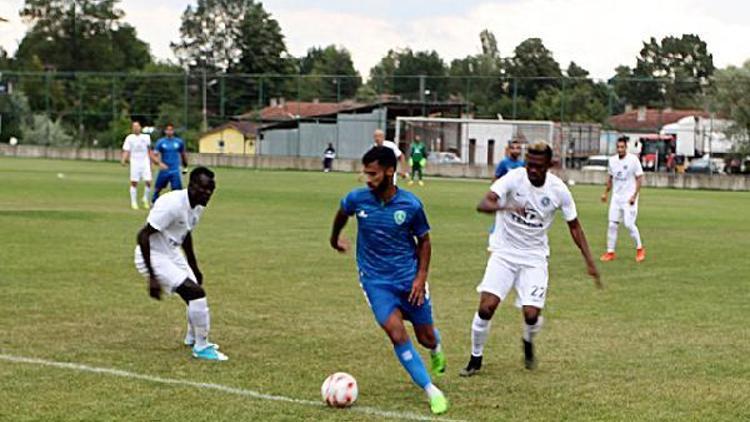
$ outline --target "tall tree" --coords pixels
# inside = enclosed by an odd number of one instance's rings
[[[459,59],[455,59],[451,62],[449,70],[450,79],[448,83],[451,94],[470,103],[477,116],[493,117],[498,113],[504,112],[500,98],[507,94],[507,85],[503,79],[503,62],[500,56],[494,34],[486,29],[479,34],[483,53]]]
[[[726,117],[733,122],[729,129],[729,136],[737,143],[739,151],[745,154],[750,154],[750,59],[740,67],[732,66],[716,71],[712,89],[711,98],[712,108],[721,115]]]
[[[653,37],[644,42],[635,66],[632,70],[623,65],[616,69],[615,82],[619,95],[631,104],[661,107],[668,106],[678,108],[696,107],[701,105],[701,98],[714,70],[713,57],[708,51],[706,43],[695,34],[684,34],[680,37],[668,36],[658,41]]]
[[[533,101],[541,90],[548,87],[555,87],[559,86],[562,73],[559,63],[554,58],[551,51],[546,48],[540,38],[529,38],[520,43],[514,50],[514,55],[507,62],[507,72],[509,76],[519,78],[517,82],[517,92],[519,96],[529,101]]]
[[[114,71],[124,71],[143,68],[151,59],[148,45],[137,37],[134,28],[122,20],[124,12],[116,6],[119,0],[26,0],[20,15],[30,28],[22,40],[15,56],[19,68],[23,69],[32,63],[35,56],[43,63],[44,67],[60,70]]]
[[[386,56],[370,71],[371,79],[377,91],[399,95],[406,99],[419,99],[424,97],[427,101],[448,97],[447,78],[447,67],[436,51],[419,51],[415,52],[408,48],[400,51],[389,50]],[[420,92],[422,78],[424,82],[424,92]]]
[[[300,74],[308,76],[302,79],[301,96],[305,99],[316,98],[328,101],[339,101],[346,98],[353,98],[361,84],[361,78],[355,68],[350,53],[344,48],[337,48],[334,44],[324,48],[314,47],[308,50],[307,55],[300,60]]]

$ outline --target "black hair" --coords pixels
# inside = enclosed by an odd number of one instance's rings
[[[528,155],[545,156],[548,162],[551,162],[553,153],[552,149],[548,143],[542,141],[533,143],[528,147],[527,152]]]
[[[373,162],[378,162],[379,165],[385,168],[396,168],[397,164],[396,154],[390,148],[382,146],[375,146],[365,153],[362,159],[363,165],[367,165]]]
[[[626,136],[621,136],[617,139],[617,143],[622,142],[626,144],[627,145],[629,138]]]
[[[511,145],[517,144],[520,145],[521,143],[522,142],[518,139],[513,139],[509,141],[508,142],[509,147]]]
[[[215,176],[213,172],[206,167],[200,166],[195,168],[191,171],[189,179],[190,183],[196,183],[201,175],[204,175],[212,180]]]

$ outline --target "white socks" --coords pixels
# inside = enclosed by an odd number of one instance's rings
[[[628,230],[632,239],[634,240],[637,249],[643,248],[642,247],[642,245],[639,231],[636,225],[634,223],[631,225],[627,225],[625,226]]]
[[[618,231],[618,223],[610,221],[608,226],[607,235],[607,252],[614,253],[617,239]]]
[[[198,350],[205,348],[208,344],[208,335],[210,327],[210,322],[209,309],[207,303],[206,297],[193,300],[188,303],[188,317],[194,332],[195,342],[195,346]]]
[[[144,188],[144,192],[143,199],[144,203],[148,203],[149,202],[150,192],[150,186],[146,185]]]
[[[426,393],[429,400],[431,400],[433,397],[438,396],[443,394],[440,390],[431,383],[429,383],[424,389],[425,393]]]
[[[528,342],[532,342],[535,335],[539,333],[543,325],[543,317],[539,316],[535,325],[529,325],[524,322],[523,331],[523,339]]]
[[[137,204],[137,187],[130,186],[130,191],[131,203],[133,204]]]
[[[195,342],[195,335],[192,324],[191,325],[190,318],[190,313],[189,306],[186,306],[187,325],[187,329],[185,339],[185,344],[194,344]]]
[[[491,321],[482,319],[476,312],[472,324],[471,342],[472,340],[472,356],[482,356],[484,346],[488,337],[491,323]]]

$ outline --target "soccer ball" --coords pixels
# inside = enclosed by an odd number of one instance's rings
[[[576,183],[575,180],[571,179],[569,180],[568,181],[568,186],[573,187],[577,184]]]
[[[14,137],[11,137],[9,140],[9,144],[12,146],[16,146],[18,143],[18,139]]]
[[[343,408],[351,406],[356,400],[358,396],[358,389],[356,380],[349,373],[337,372],[326,378],[321,388],[322,397],[328,406],[332,407]]]

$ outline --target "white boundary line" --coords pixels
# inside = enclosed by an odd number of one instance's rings
[[[325,405],[321,402],[294,398],[276,395],[267,394],[255,391],[227,386],[219,384],[196,382],[185,380],[166,378],[109,368],[91,366],[77,363],[61,362],[28,357],[0,354],[0,360],[15,363],[29,364],[48,367],[113,376],[156,383],[189,387],[216,391],[263,400],[291,403],[300,405],[320,407]],[[430,417],[408,412],[387,411],[372,407],[360,406],[354,406],[347,410],[371,416],[403,420],[424,421],[431,421],[435,420],[449,422],[461,422],[457,420]]]

